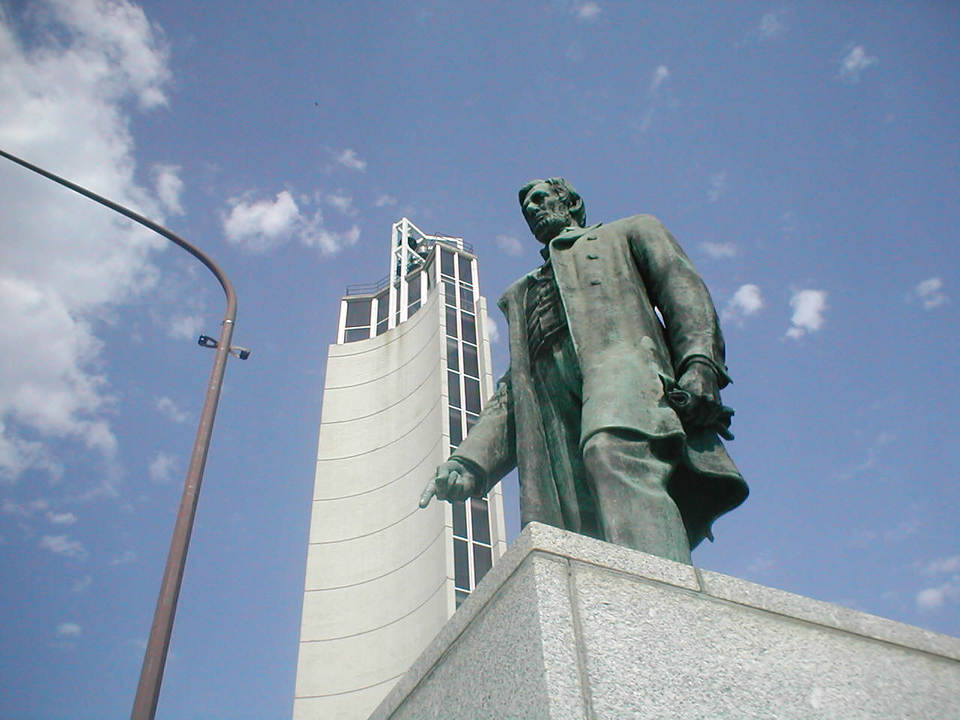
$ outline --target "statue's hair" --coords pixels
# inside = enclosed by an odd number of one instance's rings
[[[565,178],[535,179],[525,184],[518,192],[519,202],[522,208],[527,195],[534,186],[541,183],[549,184],[557,193],[560,198],[570,210],[572,216],[581,226],[586,227],[586,217],[585,204],[579,194]]]

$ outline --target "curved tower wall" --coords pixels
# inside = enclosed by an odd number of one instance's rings
[[[454,408],[447,388],[456,381],[455,396],[460,397],[469,379],[465,364],[451,354],[451,342],[463,353],[465,339],[451,339],[450,334],[462,335],[460,314],[454,332],[450,301],[434,246],[422,270],[422,305],[407,307],[408,290],[400,283],[390,290],[389,321],[377,329],[377,300],[371,305],[370,338],[346,342],[347,304],[356,296],[346,296],[342,303],[338,344],[329,346],[308,551],[294,710],[294,720],[365,719],[430,642],[479,578],[487,561],[478,562],[478,551],[497,560],[505,549],[502,497],[497,487],[483,504],[490,528],[482,531],[470,503],[455,510],[449,503],[433,501],[425,511],[416,506],[424,485],[458,440],[450,436],[456,411],[466,429],[471,414]],[[489,344],[485,323],[485,303],[476,290],[476,258],[459,248],[472,267],[481,394],[487,398],[493,391]],[[368,295],[381,298],[386,310],[387,290],[380,286]],[[459,293],[452,310],[461,312]],[[467,530],[463,517],[472,516]]]

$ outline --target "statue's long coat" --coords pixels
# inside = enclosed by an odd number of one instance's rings
[[[665,400],[663,379],[674,380],[692,355],[706,356],[719,368],[726,385],[723,340],[710,294],[689,260],[665,227],[651,215],[638,215],[607,224],[568,229],[550,242],[550,256],[583,377],[581,450],[589,437],[600,430],[622,429],[682,447],[680,460],[670,484],[670,492],[679,506],[692,546],[708,535],[714,518],[740,504],[748,494],[746,485],[714,431],[685,432],[679,418]],[[561,504],[577,501],[558,489],[551,470],[547,437],[537,402],[530,364],[525,313],[527,291],[533,282],[531,273],[509,287],[498,304],[508,319],[511,365],[478,421],[453,456],[477,465],[487,474],[488,488],[519,464],[522,525],[534,520],[564,528]],[[665,324],[659,322],[654,307],[659,309]]]

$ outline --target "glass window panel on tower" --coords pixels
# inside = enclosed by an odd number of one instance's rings
[[[451,251],[441,248],[441,273],[452,278],[454,275],[454,255]]]
[[[449,408],[449,427],[450,443],[453,445],[459,445],[463,440],[461,421],[461,413],[459,409],[453,408]]]
[[[459,371],[459,356],[457,342],[455,338],[447,338],[447,359],[448,369],[452,370]]]
[[[457,312],[455,308],[451,307],[446,307],[445,314],[446,334],[451,337],[456,338],[458,334],[457,329]]]
[[[470,287],[460,286],[460,305],[462,311],[474,313],[473,291]]]
[[[471,498],[470,501],[473,541],[479,542],[490,545],[490,534],[487,501],[479,498]]]
[[[366,297],[365,299],[351,300],[347,300],[347,305],[346,328],[366,326],[369,328],[372,300]]]
[[[463,255],[458,255],[459,267],[459,275],[461,282],[472,283],[472,275],[471,260],[467,257]]]
[[[452,407],[461,408],[461,399],[459,378],[459,374],[453,371],[448,371],[448,393],[449,403]]]
[[[491,548],[477,544],[473,544],[474,571],[477,584],[491,567],[492,563],[492,557]]]
[[[456,286],[451,282],[443,282],[445,302],[447,306],[456,307]]]
[[[464,341],[477,344],[476,323],[475,316],[468,314],[462,314],[463,334]]]
[[[479,381],[468,377],[464,379],[464,403],[467,411],[473,413],[479,413],[481,409],[481,398]]]
[[[453,527],[453,532],[455,536],[466,538],[467,536],[465,500],[452,503]]]
[[[463,347],[464,373],[474,377],[479,377],[478,354],[476,346],[464,342]]]
[[[455,576],[455,587],[470,591],[469,572],[468,547],[467,541],[458,539],[454,539],[454,554]]]

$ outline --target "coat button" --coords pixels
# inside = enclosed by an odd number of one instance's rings
[[[586,257],[591,260],[595,260],[599,258],[599,255],[593,253],[589,253]]]
[[[590,281],[590,284],[596,286],[601,284],[601,280],[597,279],[594,279]]]

